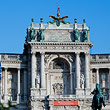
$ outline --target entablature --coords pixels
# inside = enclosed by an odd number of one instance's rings
[[[30,42],[29,44],[31,47],[31,51],[36,52],[42,52],[40,51],[47,52],[89,52],[91,47],[94,45],[90,42],[88,43],[85,42],[83,44],[82,42],[76,43],[72,42],[74,43],[68,42],[59,42],[61,43],[57,42],[45,42],[41,43],[43,42],[38,43],[34,43]]]

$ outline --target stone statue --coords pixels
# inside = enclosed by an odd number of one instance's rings
[[[92,106],[91,106],[93,110],[98,110],[96,109],[101,110],[102,110],[102,103],[104,107],[106,106],[105,103],[103,94],[100,88],[100,85],[98,84],[96,84],[96,88],[93,90],[94,91],[90,93],[93,94],[94,94],[92,102]]]
[[[79,30],[75,29],[73,33],[74,33],[75,42],[78,42],[79,40]]]
[[[36,88],[39,89],[40,87],[40,75],[37,75],[35,82],[36,84]]]
[[[37,31],[35,29],[31,28],[30,31],[30,40],[35,40],[35,39],[37,35]]]
[[[88,30],[86,29],[84,30],[83,31],[83,41],[86,42],[88,41]]]
[[[37,40],[41,41],[44,41],[44,31],[45,30],[41,29],[40,30],[38,33],[39,39]]]
[[[84,88],[85,79],[84,74],[81,74],[80,82],[81,86],[81,88],[85,89]]]

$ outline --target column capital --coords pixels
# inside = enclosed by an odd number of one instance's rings
[[[4,67],[5,70],[9,69],[7,68],[9,67]]]
[[[79,55],[81,53],[79,52],[75,52],[76,55]]]
[[[91,53],[87,52],[83,52],[86,54],[84,55],[89,55]]]
[[[101,68],[96,68],[94,69],[99,70]]]
[[[37,53],[35,51],[31,51],[31,55],[35,55]]]
[[[40,53],[41,55],[45,55],[45,52],[41,51]]]
[[[22,68],[18,67],[17,70],[20,70]]]

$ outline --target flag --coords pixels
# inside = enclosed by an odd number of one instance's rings
[[[60,9],[58,3],[57,4],[57,13],[60,13]]]

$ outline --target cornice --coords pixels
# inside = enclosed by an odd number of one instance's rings
[[[110,63],[110,61],[90,61],[90,64],[105,64],[103,63],[107,64],[105,63]]]
[[[92,46],[93,44],[90,42],[30,42],[29,44],[31,47],[31,51],[34,52],[41,52],[39,51],[48,52],[76,52],[74,51],[83,52],[89,52],[89,50]]]
[[[29,42],[29,43],[31,46],[36,45],[89,45],[91,47],[94,45],[90,42]]]
[[[0,61],[3,63],[14,64],[22,64],[22,61],[13,61],[9,60],[11,61],[5,60]]]

